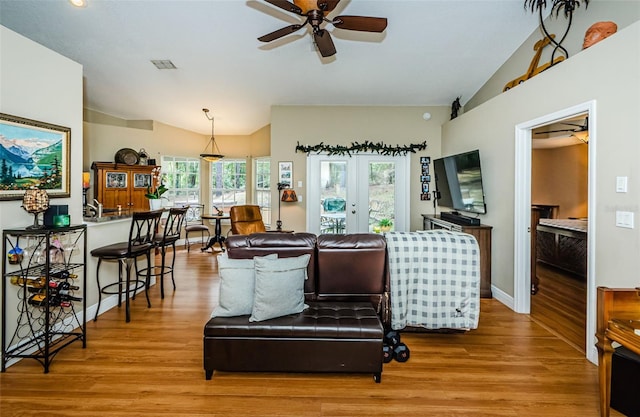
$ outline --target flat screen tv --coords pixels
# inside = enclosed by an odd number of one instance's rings
[[[483,187],[479,150],[472,151],[435,159],[433,165],[435,180],[437,201],[440,206],[448,207],[458,210],[473,213],[486,214],[486,208]]]

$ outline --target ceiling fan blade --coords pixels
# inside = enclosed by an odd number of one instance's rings
[[[264,42],[269,42],[275,40],[292,33],[300,29],[300,28],[305,25],[295,24],[277,30],[268,34],[262,36],[258,38],[259,41]]]
[[[572,129],[561,129],[559,130],[551,130],[547,131],[535,132],[535,134],[543,134],[549,133],[568,132],[576,132],[576,130]]]
[[[351,30],[370,32],[381,32],[385,30],[387,26],[387,19],[385,18],[372,17],[356,16],[339,16],[332,20],[332,24],[337,28]]]
[[[302,15],[302,11],[301,8],[296,5],[285,0],[264,0],[267,2],[286,11],[290,12],[295,14]]]
[[[325,29],[321,29],[314,32],[314,39],[317,46],[320,52],[323,57],[328,57],[334,55],[336,51],[334,44],[328,31],[324,30]]]
[[[341,0],[319,0],[317,1],[318,9],[328,13],[329,12],[333,11],[340,1]]]

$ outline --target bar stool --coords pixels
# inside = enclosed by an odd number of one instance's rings
[[[137,271],[138,275],[147,274],[150,269],[149,275],[159,277],[160,281],[161,294],[161,298],[164,299],[164,274],[171,274],[174,292],[176,289],[174,274],[174,268],[176,252],[175,243],[180,237],[183,220],[189,207],[183,207],[181,208],[170,208],[168,217],[164,223],[164,229],[162,233],[156,233],[153,241],[154,247],[160,249],[161,259],[161,265],[149,267]],[[169,246],[172,247],[173,253],[171,265],[166,265],[166,251]]]
[[[145,294],[149,309],[151,305],[148,294],[148,289],[150,282],[150,268],[148,268],[145,281],[138,278],[136,266],[136,278],[131,280],[131,267],[136,263],[139,256],[146,255],[147,265],[151,266],[151,250],[155,247],[153,242],[162,212],[161,210],[148,212],[139,212],[133,213],[128,241],[116,243],[91,250],[91,255],[98,258],[96,277],[99,294],[98,305],[94,319],[96,322],[100,308],[102,294],[118,294],[118,307],[121,306],[122,293],[125,293],[125,302],[126,322],[130,322],[130,292],[133,293],[131,299],[135,299],[135,295],[138,290],[145,288]],[[101,288],[99,277],[99,272],[102,261],[118,261],[118,281]],[[123,277],[123,267],[126,268],[126,277]],[[112,288],[117,286],[117,290]]]

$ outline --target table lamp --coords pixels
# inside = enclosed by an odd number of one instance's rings
[[[297,196],[294,190],[288,188],[290,184],[286,183],[278,183],[277,185],[279,193],[282,191],[281,198],[279,194],[278,219],[276,223],[276,231],[282,231],[282,223],[280,214],[281,212],[281,202],[298,202]]]
[[[82,176],[83,192],[83,206],[85,206],[86,208],[87,202],[87,192],[90,187],[90,172],[83,172]]]

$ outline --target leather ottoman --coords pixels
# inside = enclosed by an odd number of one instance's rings
[[[204,329],[204,364],[206,380],[211,379],[214,371],[289,372],[319,372],[372,373],[376,382],[380,382],[383,365],[383,325],[370,302],[357,302],[313,301],[306,303],[310,306],[301,313],[259,322],[249,322],[249,316],[225,317],[216,317],[209,320]]]

